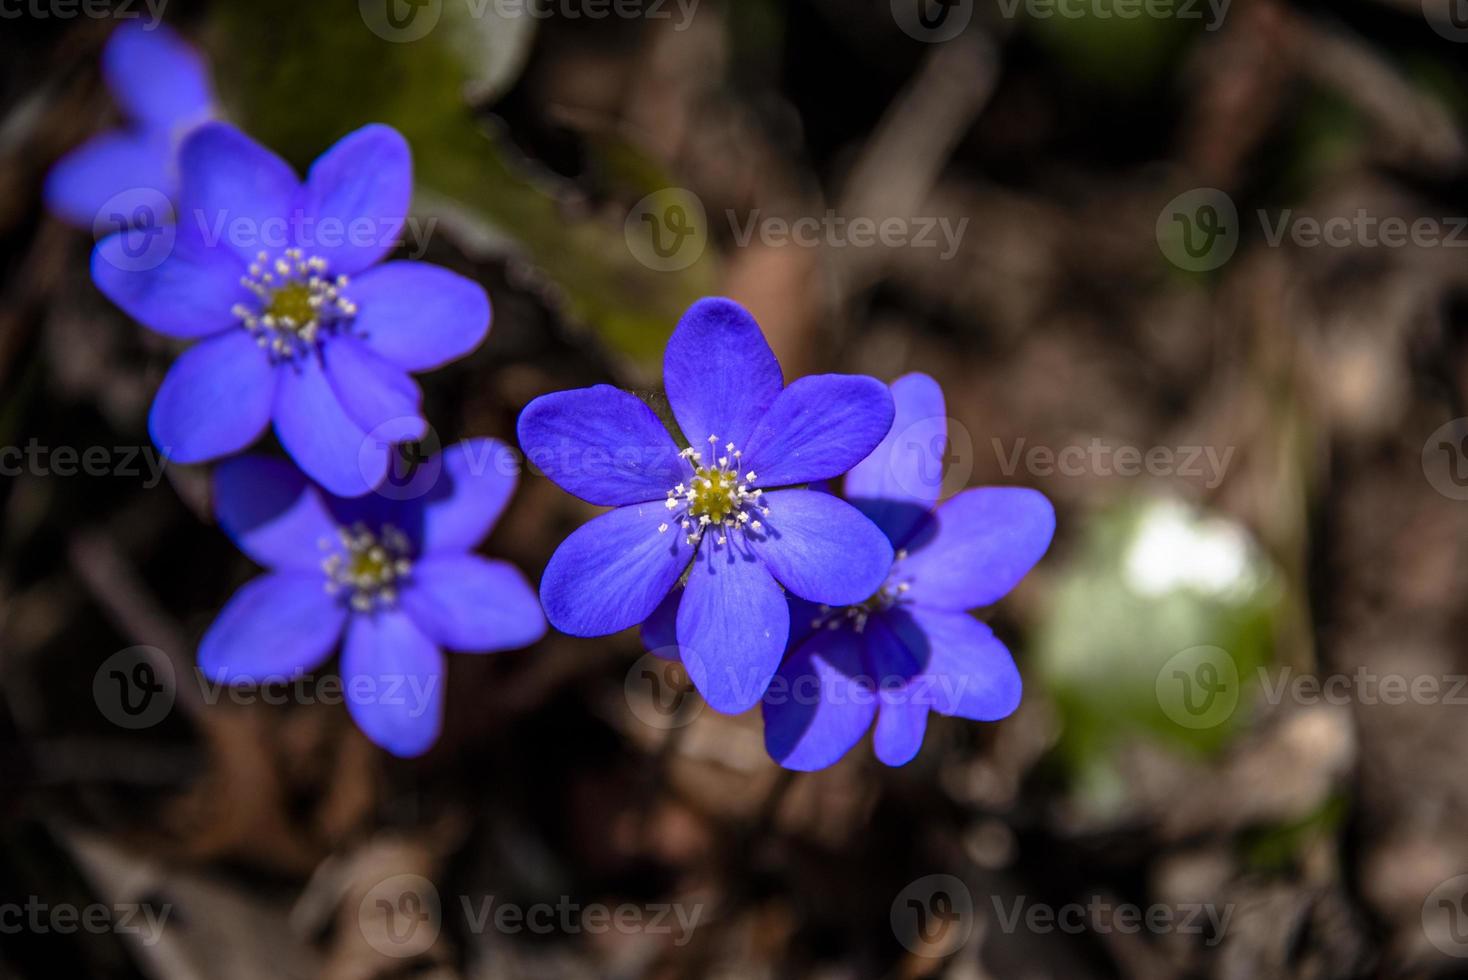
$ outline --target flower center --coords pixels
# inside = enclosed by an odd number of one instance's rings
[[[687,483],[680,483],[668,491],[665,505],[686,533],[688,544],[697,545],[707,529],[718,528],[718,544],[726,543],[728,529],[743,529],[746,533],[761,531],[762,525],[757,515],[767,515],[770,509],[762,504],[763,489],[752,489],[758,475],[751,470],[740,475],[741,453],[731,441],[724,445],[724,453],[706,463],[700,451],[689,447],[679,454],[693,466],[693,472]],[[718,436],[709,435],[710,456],[717,452]],[[659,524],[659,533],[667,532],[670,524]]]
[[[299,248],[290,248],[272,261],[267,253],[260,252],[240,282],[258,298],[255,304],[237,303],[232,312],[256,338],[258,344],[278,360],[288,360],[313,349],[323,331],[332,331],[356,315],[356,306],[340,292],[349,283],[346,276],[329,277],[327,260],[305,254]]]
[[[340,548],[321,562],[327,578],[325,587],[329,593],[346,595],[352,608],[360,612],[368,612],[378,606],[392,606],[396,602],[399,583],[411,573],[411,543],[405,534],[392,525],[384,525],[376,535],[363,524],[357,523],[351,527],[339,529]],[[323,547],[331,547],[330,540],[323,540]]]
[[[902,603],[911,587],[911,581],[898,570],[899,563],[907,556],[907,550],[899,550],[895,556],[892,570],[879,590],[862,603],[842,607],[820,606],[818,615],[811,620],[812,629],[838,629],[848,625],[857,633],[862,633],[870,616],[874,613],[886,611]]]

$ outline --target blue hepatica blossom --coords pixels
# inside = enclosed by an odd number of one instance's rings
[[[896,551],[884,582],[864,601],[846,606],[791,601],[792,631],[790,652],[764,697],[765,740],[769,754],[788,769],[813,770],[833,765],[872,728],[875,754],[894,767],[910,761],[921,748],[930,711],[980,721],[999,720],[1013,712],[1021,700],[1021,679],[1008,649],[967,610],[992,604],[1008,593],[1048,549],[1054,530],[1054,509],[1043,495],[1031,489],[990,487],[965,490],[938,505],[947,423],[942,392],[932,378],[914,373],[891,385],[897,413],[891,431],[872,455],[846,475],[845,496],[883,529]],[[644,634],[650,646],[666,642],[667,624],[653,621]]]
[[[104,49],[102,59],[104,79],[127,119],[126,127],[98,135],[61,159],[48,174],[44,198],[51,211],[74,225],[92,228],[97,221],[131,220],[128,212],[117,216],[102,214],[104,206],[130,191],[151,190],[170,200],[176,199],[178,179],[175,153],[187,133],[216,114],[208,67],[199,53],[166,26],[127,20],[114,31]],[[163,217],[150,215],[148,221]]]
[[[419,755],[433,745],[442,726],[444,649],[481,654],[528,646],[544,636],[545,619],[532,586],[515,566],[469,553],[489,532],[515,491],[515,463],[507,447],[492,440],[475,440],[454,445],[423,463],[417,475],[429,475],[428,486],[410,485],[417,496],[395,500],[379,494],[349,499],[322,493],[284,460],[246,455],[223,462],[214,472],[215,507],[221,526],[244,552],[270,571],[243,586],[222,610],[202,640],[198,655],[200,671],[216,684],[284,682],[319,667],[340,644],[342,688],[351,716],[371,740],[399,756]]]
[[[688,310],[669,339],[663,374],[668,402],[688,445],[681,450],[650,408],[632,394],[605,385],[545,395],[527,406],[519,421],[519,440],[529,459],[563,489],[593,504],[615,508],[572,533],[551,557],[541,584],[541,597],[552,626],[575,636],[604,636],[641,623],[662,604],[672,621],[690,678],[713,708],[738,712],[756,704],[782,659],[791,620],[783,589],[816,603],[841,604],[862,601],[880,586],[892,562],[892,549],[877,527],[849,503],[799,485],[839,476],[868,455],[889,429],[894,408],[886,387],[871,377],[815,375],[784,386],[780,366],[751,315],[729,299],[704,299]],[[686,588],[669,596],[686,571]]]
[[[421,392],[409,373],[438,367],[475,349],[489,331],[490,301],[480,285],[441,267],[406,260],[378,264],[394,246],[406,218],[412,187],[410,150],[402,136],[388,126],[371,125],[345,136],[314,163],[303,183],[284,161],[231,126],[215,121],[194,131],[180,151],[181,182],[176,236],[166,257],[139,263],[157,229],[126,229],[97,243],[91,273],[100,290],[137,321],[168,336],[199,340],[171,367],[154,401],[148,426],[155,443],[175,463],[197,463],[232,454],[252,444],[271,421],[285,450],[311,478],[338,496],[362,495],[385,477],[393,444],[425,435]]]

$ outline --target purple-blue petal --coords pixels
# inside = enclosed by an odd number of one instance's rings
[[[902,766],[912,760],[921,749],[927,725],[929,707],[910,697],[912,691],[907,688],[880,691],[880,705],[873,735],[873,750],[878,759],[888,766]]]
[[[732,441],[741,450],[757,424],[781,392],[783,381],[780,367],[754,318],[741,305],[725,298],[708,298],[697,301],[681,318],[666,347],[664,363],[665,390],[674,415],[689,444],[703,450],[711,434],[718,437],[718,446]]]
[[[291,226],[298,216],[293,211],[299,186],[297,175],[286,162],[236,128],[221,122],[210,122],[192,131],[179,150],[180,185],[178,215],[178,239],[203,248],[227,250],[246,262],[252,262],[262,250],[273,257],[292,243]]]
[[[1011,654],[986,625],[966,613],[934,610],[916,606],[905,606],[882,617],[922,666],[922,674],[911,683],[918,686],[909,698],[939,713],[979,721],[995,721],[1008,716],[1018,707],[1022,694],[1022,681]]]
[[[676,628],[680,657],[691,680],[711,708],[726,713],[741,713],[759,702],[779,666],[789,635],[789,611],[782,592],[761,561],[749,549],[737,546],[734,538],[720,547],[711,532],[704,538],[690,572],[678,610]]]
[[[492,315],[489,297],[481,284],[442,267],[422,262],[395,261],[372,268],[352,280],[345,293],[359,309],[352,327],[376,353],[409,371],[420,372],[440,367],[473,352],[489,334]]]
[[[416,382],[402,369],[374,353],[352,336],[334,337],[321,348],[327,377],[342,406],[351,420],[363,430],[391,443],[420,440],[426,433],[429,425],[422,415],[422,393]]]
[[[325,581],[321,573],[291,572],[262,575],[241,587],[223,608],[202,639],[198,653],[199,670],[216,683],[258,683],[294,678],[324,663],[338,643],[346,616],[345,607],[325,590]]]
[[[807,490],[784,490],[765,494],[761,499],[770,512],[760,518],[765,527],[752,538],[754,550],[782,585],[795,595],[811,601],[831,605],[857,604],[871,597],[883,583],[892,567],[893,550],[885,535],[871,521],[846,502],[828,494]]]
[[[436,742],[442,727],[445,677],[444,655],[405,612],[379,609],[376,613],[353,615],[348,624],[341,662],[343,687],[350,716],[371,741],[395,755],[414,758],[426,752]]]
[[[676,623],[678,606],[682,600],[683,588],[673,588],[642,625],[640,632],[641,640],[646,650],[663,659],[676,661],[681,659],[677,645]]]
[[[104,76],[114,97],[130,117],[151,127],[166,131],[206,116],[212,112],[213,94],[208,65],[199,52],[166,25],[156,23],[150,26],[138,21],[125,21],[115,29],[103,50],[102,65]]]
[[[801,771],[813,771],[832,766],[857,743],[870,726],[876,709],[877,695],[864,671],[863,637],[847,629],[819,631],[798,647],[781,667],[778,676],[762,698],[767,753],[785,768]]]
[[[148,427],[155,444],[172,461],[185,464],[198,463],[238,452],[257,440],[269,421],[277,383],[276,371],[245,330],[233,330],[203,340],[181,354],[166,375],[152,405]]]
[[[491,560],[473,554],[442,554],[421,559],[413,564],[410,580],[401,593],[400,606],[426,635],[442,646],[454,651],[483,653],[524,648],[539,640],[546,633],[546,622],[538,598],[522,573],[507,562]]]
[[[297,468],[278,458],[259,456],[241,456],[222,461],[213,472],[215,514],[223,530],[247,556],[267,568],[319,572],[326,545],[335,544],[338,526],[316,489]]]
[[[848,375],[817,375],[799,379],[786,388],[759,422],[744,449],[744,467],[756,471],[759,487],[775,487],[806,483],[840,476],[867,457],[890,430],[894,412],[891,396],[886,386],[871,377]]]
[[[422,498],[421,526],[417,535],[423,553],[467,551],[475,547],[490,533],[512,496],[518,481],[518,460],[513,450],[498,440],[481,438],[461,442],[448,447],[440,454],[438,473],[434,484]],[[434,461],[430,460],[423,465],[432,469]]]
[[[658,503],[619,507],[588,522],[565,539],[549,561],[539,591],[549,622],[564,634],[586,637],[608,635],[641,623],[650,615],[675,584],[692,558],[692,549],[675,526],[660,534],[657,526],[666,521],[664,508]]]
[[[895,411],[892,427],[871,455],[855,466],[845,477],[845,497],[879,526],[897,548],[901,546],[937,501],[941,490],[947,437],[946,410],[942,390],[933,379],[923,374],[909,374],[890,385]]]
[[[175,243],[172,252],[150,268],[151,260],[139,261],[154,245],[145,236],[159,234],[155,228],[119,232],[101,240],[92,251],[91,274],[98,289],[128,315],[150,329],[175,338],[195,338],[219,333],[241,324],[232,311],[234,304],[248,302],[255,298],[239,282],[245,267],[232,254]]]
[[[59,160],[48,173],[44,190],[47,208],[76,227],[92,229],[98,226],[116,231],[135,223],[130,207],[117,214],[103,214],[104,206],[126,192],[147,189],[155,190],[165,198],[173,198],[175,188],[170,166],[172,152],[167,142],[149,134],[120,130],[101,134],[78,147]],[[151,222],[155,216],[146,213],[146,218]]]
[[[589,388],[556,392],[536,398],[523,410],[517,425],[520,445],[528,461],[564,490],[592,504],[611,506],[664,500],[671,489],[691,473],[668,432],[649,407],[636,396],[605,384]]]
[[[379,485],[386,473],[391,442],[378,435],[370,435],[347,414],[316,357],[307,355],[281,367],[273,412],[275,430],[284,448],[305,473],[329,492],[341,497],[361,496]]]
[[[1054,534],[1055,516],[1051,503],[1037,490],[1014,487],[989,487],[966,490],[940,505],[912,537],[911,554],[899,563],[898,574],[911,582],[910,598],[916,603],[940,609],[963,610],[989,605],[1006,595],[1045,553]]]
[[[354,274],[371,266],[396,247],[412,196],[412,165],[410,148],[400,133],[386,125],[372,123],[345,136],[312,163],[301,197],[304,218],[296,243],[308,253],[326,259],[333,274]]]

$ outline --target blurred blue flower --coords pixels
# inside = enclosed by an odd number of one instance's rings
[[[217,114],[207,64],[195,49],[165,25],[146,26],[137,20],[122,23],[110,37],[101,56],[104,79],[128,121],[126,127],[96,136],[58,161],[47,176],[45,202],[53,213],[78,227],[93,228],[106,204],[126,192],[149,188],[171,201],[176,198],[178,181],[176,151],[189,132]]]
[[[474,350],[489,332],[489,299],[479,284],[440,267],[404,260],[377,265],[393,249],[405,222],[412,189],[411,155],[404,137],[386,125],[370,125],[344,137],[313,164],[304,184],[284,161],[231,126],[213,121],[195,130],[180,152],[181,187],[177,230],[167,254],[145,260],[157,229],[127,229],[102,240],[93,251],[92,275],[99,289],[134,319],[174,338],[199,339],[170,369],[154,401],[148,427],[157,446],[176,463],[198,463],[238,452],[256,440],[271,421],[286,451],[312,479],[339,496],[357,496],[375,488],[386,474],[392,444],[422,438],[428,427],[421,414],[421,392],[409,374],[443,365]]]
[[[375,743],[400,756],[418,756],[434,744],[442,724],[444,649],[483,653],[526,647],[545,635],[545,619],[532,586],[515,566],[469,553],[486,537],[514,492],[516,467],[511,450],[492,439],[458,443],[422,464],[420,472],[435,476],[418,496],[397,500],[379,494],[346,499],[322,493],[284,460],[246,455],[225,461],[214,472],[215,509],[220,524],[243,552],[270,571],[239,588],[203,637],[198,654],[200,672],[217,683],[281,683],[319,667],[341,643],[343,691],[351,717]]]
[[[845,477],[845,496],[881,528],[897,551],[882,584],[859,603],[817,605],[791,597],[791,649],[763,700],[766,748],[786,768],[811,771],[833,765],[874,725],[874,753],[886,764],[896,766],[911,761],[921,747],[930,711],[980,721],[998,720],[1014,712],[1021,698],[1021,678],[1005,645],[966,610],[992,604],[1008,593],[1048,549],[1054,530],[1054,509],[1042,494],[1026,488],[980,488],[964,490],[938,506],[947,437],[944,399],[938,384],[924,374],[905,375],[891,386],[896,412],[891,429],[877,449]],[[668,627],[665,616],[650,620],[643,638],[654,648],[667,645]]]
[[[665,348],[664,379],[670,409],[689,445],[681,451],[652,410],[634,395],[604,385],[536,398],[521,415],[517,432],[527,457],[563,489],[593,504],[617,508],[580,527],[561,544],[545,570],[540,592],[550,623],[576,637],[606,635],[642,623],[688,572],[676,609],[669,612],[690,678],[713,708],[738,712],[756,704],[780,662],[788,637],[790,611],[781,588],[815,602],[841,604],[861,601],[877,589],[891,564],[892,548],[874,524],[849,504],[825,493],[791,487],[840,475],[871,453],[891,425],[893,404],[885,386],[868,376],[814,375],[784,386],[780,366],[751,315],[730,299],[704,299],[689,308]]]

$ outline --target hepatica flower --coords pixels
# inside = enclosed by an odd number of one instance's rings
[[[541,583],[541,597],[551,625],[573,636],[602,636],[639,624],[666,600],[690,677],[712,708],[738,712],[755,705],[781,660],[790,624],[784,590],[814,602],[836,605],[861,601],[878,589],[891,564],[892,549],[877,527],[849,503],[799,486],[839,475],[868,455],[888,430],[894,408],[885,386],[871,377],[814,375],[784,386],[781,369],[752,316],[728,299],[704,299],[681,319],[665,351],[664,378],[668,401],[687,444],[681,449],[648,406],[633,395],[605,385],[545,395],[527,406],[519,421],[519,440],[529,459],[559,486],[590,503],[616,508],[571,533],[551,558]],[[670,599],[670,591],[686,574],[686,586]]]
[[[890,432],[873,454],[845,476],[845,496],[884,531],[896,554],[879,587],[855,604],[792,602],[792,648],[763,700],[767,752],[785,768],[819,770],[836,762],[872,727],[875,754],[888,765],[905,765],[921,748],[930,711],[980,721],[998,720],[1012,713],[1021,699],[1021,679],[1008,649],[967,610],[992,604],[1009,592],[1047,550],[1054,531],[1054,510],[1044,495],[1026,488],[980,488],[964,490],[937,506],[947,433],[942,391],[930,377],[914,373],[891,385],[897,413]],[[655,622],[648,638],[655,643],[660,629]]]
[[[253,455],[222,462],[214,472],[215,508],[221,526],[246,554],[269,570],[235,593],[204,636],[198,654],[199,668],[210,680],[224,684],[282,682],[316,669],[341,645],[341,685],[351,716],[372,741],[400,756],[420,755],[436,741],[442,722],[444,649],[481,654],[524,647],[544,636],[546,622],[532,587],[515,566],[469,553],[489,532],[513,493],[516,477],[508,448],[489,439],[459,443],[423,463],[417,474],[431,477],[419,496],[398,500],[379,495],[347,499],[320,492],[286,461]]]
[[[187,133],[216,114],[208,68],[199,53],[167,27],[128,20],[113,32],[102,54],[103,78],[127,119],[126,127],[98,135],[60,160],[47,175],[44,200],[55,214],[80,227],[93,227],[98,221],[134,224],[133,216],[126,207],[118,215],[102,214],[104,206],[130,191],[151,190],[172,201],[176,196],[178,179],[176,161],[177,148]],[[153,222],[163,217],[149,212],[143,220]]]
[[[198,128],[182,145],[178,226],[171,251],[143,263],[152,229],[128,229],[97,243],[91,269],[99,289],[140,323],[171,337],[198,340],[167,373],[150,412],[149,429],[156,444],[175,463],[198,463],[235,453],[255,441],[271,421],[284,448],[311,478],[338,496],[362,495],[379,484],[386,472],[392,444],[424,436],[420,390],[409,374],[443,365],[475,349],[489,330],[489,299],[479,284],[439,267],[417,262],[378,262],[394,247],[406,217],[412,186],[410,148],[389,126],[371,125],[345,136],[314,163],[303,183],[286,163],[233,127],[217,122]]]

